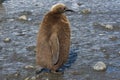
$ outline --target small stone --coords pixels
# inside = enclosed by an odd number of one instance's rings
[[[16,73],[15,76],[17,77],[19,74]]]
[[[23,15],[21,16],[17,19],[23,20],[27,20],[27,19],[26,15]]]
[[[2,48],[4,47],[0,46],[0,50],[2,50]]]
[[[108,24],[104,26],[106,27],[104,28],[111,30],[113,30],[113,26]]]
[[[48,78],[44,80],[50,80]]]
[[[104,36],[106,34],[99,34],[100,36]]]
[[[93,67],[94,70],[98,71],[102,71],[106,70],[106,64],[104,62],[100,61],[96,63]]]
[[[81,3],[76,3],[80,6],[83,4]]]
[[[89,9],[83,9],[81,12],[81,13],[86,14],[90,14],[91,12],[92,11],[88,8]]]
[[[36,75],[36,78],[39,78],[40,75]]]
[[[118,53],[120,54],[120,50]]]
[[[5,37],[4,42],[7,43],[11,42],[11,39],[10,38],[6,38]]]
[[[15,73],[14,76],[17,77],[21,74],[19,73]]]
[[[38,4],[35,4],[35,6],[38,6]]]
[[[98,22],[94,22],[93,25],[94,26],[98,26],[100,24]]]
[[[24,69],[34,69],[34,66],[30,65],[28,65],[24,67],[26,68]]]
[[[30,80],[30,78],[28,77],[23,80]]]
[[[101,27],[105,27],[107,26],[103,23],[99,23]]]
[[[26,34],[24,33],[16,33],[16,36],[24,36]]]
[[[26,50],[31,51],[35,51],[36,49],[36,47],[34,46],[28,46],[26,49]]]
[[[15,20],[13,19],[7,19],[12,22],[13,21]]]
[[[34,76],[30,78],[32,79],[30,80],[36,80],[36,77]]]
[[[28,18],[28,21],[31,21],[32,19],[33,18]]]
[[[33,51],[36,52],[37,50],[35,47]]]
[[[119,38],[116,36],[110,36],[109,39],[113,41],[117,40]]]
[[[104,52],[106,52],[106,49],[101,50]]]
[[[103,52],[107,52],[107,50],[103,47],[102,47],[99,49]]]

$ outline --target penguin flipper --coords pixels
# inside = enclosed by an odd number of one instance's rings
[[[52,61],[53,65],[57,63],[59,56],[59,41],[57,35],[58,34],[52,34],[50,38],[50,45],[52,56]]]

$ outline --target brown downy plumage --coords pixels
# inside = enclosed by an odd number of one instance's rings
[[[56,70],[62,66],[67,60],[69,54],[70,42],[70,25],[68,20],[64,13],[66,11],[70,11],[72,10],[68,10],[66,6],[64,4],[60,3],[53,5],[50,11],[45,15],[41,24],[40,27],[37,38],[37,46],[36,61],[37,65],[43,68],[47,68],[51,70],[51,72],[57,73]]]

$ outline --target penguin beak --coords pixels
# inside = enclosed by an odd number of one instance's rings
[[[66,9],[65,12],[76,12],[70,9]]]
[[[73,10],[66,7],[65,10],[65,12],[76,12],[74,11]]]

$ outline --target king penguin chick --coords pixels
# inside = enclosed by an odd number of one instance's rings
[[[57,71],[67,60],[68,59],[70,44],[70,25],[69,21],[65,15],[64,12],[69,11],[73,11],[69,9],[64,5],[65,4],[59,3],[54,5],[53,5],[49,12],[45,15],[40,25],[40,27],[37,38],[36,57],[36,62],[38,66],[42,68],[46,68],[50,70],[53,73],[61,73]]]

